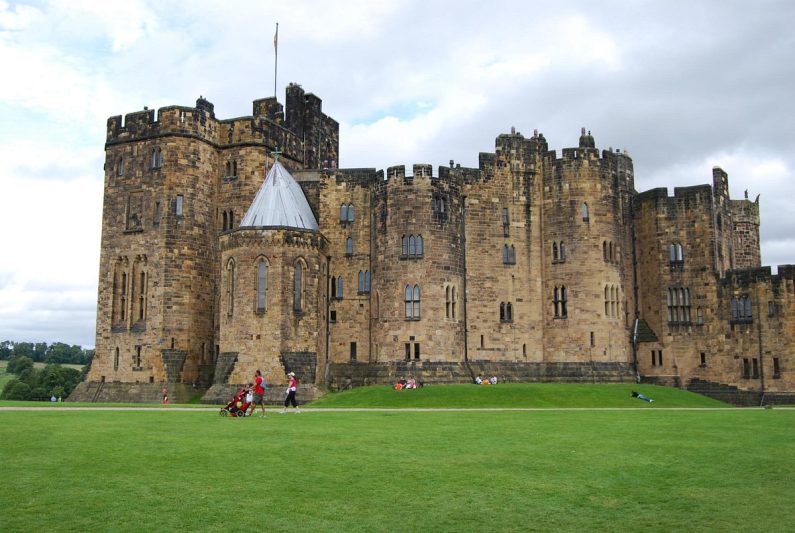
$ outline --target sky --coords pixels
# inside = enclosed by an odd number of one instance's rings
[[[340,122],[340,167],[378,167],[418,164],[478,166],[478,152],[493,152],[495,137],[514,128],[528,137],[538,128],[554,150],[577,146],[581,126],[592,131],[598,148],[626,149],[634,161],[636,190],[710,184],[713,165],[728,171],[731,198],[760,197],[762,265],[795,264],[795,217],[786,216],[795,201],[795,97],[795,1],[682,0],[577,2],[385,0],[276,1],[69,0],[0,2],[0,282],[0,340],[60,342],[94,346],[101,221],[105,128],[107,117],[171,105],[193,106],[200,95],[212,101],[219,119],[252,115],[252,100],[274,95],[274,30],[279,22],[277,96],[283,103],[285,86],[294,81],[323,100],[323,111]]]

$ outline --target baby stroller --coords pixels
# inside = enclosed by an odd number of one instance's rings
[[[220,410],[219,415],[222,416],[243,417],[247,416],[247,411],[250,405],[251,401],[248,395],[249,395],[250,389],[246,388],[241,388],[230,402],[225,407]]]

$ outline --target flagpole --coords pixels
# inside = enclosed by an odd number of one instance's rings
[[[275,54],[274,75],[274,98],[277,98],[277,77],[278,55],[278,28],[279,24],[277,21],[276,26],[276,32],[274,38],[274,50]]]

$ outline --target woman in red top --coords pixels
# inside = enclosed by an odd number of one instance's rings
[[[297,382],[294,372],[288,372],[289,384],[287,390],[287,396],[284,402],[284,407],[280,413],[285,413],[287,408],[290,404],[296,409],[295,413],[300,413],[300,409],[298,408],[298,404],[296,400]]]

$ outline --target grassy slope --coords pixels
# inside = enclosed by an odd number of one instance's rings
[[[3,472],[0,476],[0,523],[3,531],[179,530],[192,531],[235,531],[255,529],[273,531],[526,531],[530,530],[675,531],[784,531],[795,522],[795,510],[790,501],[795,485],[795,411],[747,409],[692,411],[646,409],[638,411],[428,412],[313,412],[245,419],[222,418],[210,412],[0,412],[0,440],[3,444]]]
[[[650,385],[616,384],[589,385],[579,384],[536,383],[532,384],[500,384],[496,386],[459,385],[431,386],[414,390],[396,391],[387,386],[365,387],[328,395],[312,403],[310,407],[393,407],[416,408],[423,407],[486,408],[509,407],[544,408],[550,407],[571,408],[603,407],[610,408],[633,407],[661,408],[666,407],[728,407],[723,403],[700,395],[677,389]],[[655,400],[652,404],[630,397],[633,389]]]

